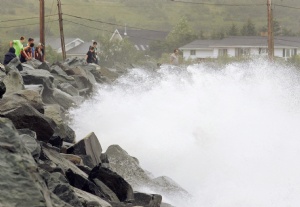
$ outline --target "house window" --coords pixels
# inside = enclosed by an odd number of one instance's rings
[[[297,55],[297,49],[283,49],[283,57],[284,57],[288,58],[293,56],[296,55]]]
[[[196,50],[191,50],[190,53],[191,57],[193,55],[196,55]]]
[[[228,52],[227,54],[227,49],[219,49],[218,54],[220,56],[227,56]]]
[[[236,56],[237,57],[246,56],[250,55],[250,48],[236,48],[235,52]]]

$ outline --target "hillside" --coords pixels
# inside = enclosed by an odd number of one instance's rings
[[[178,21],[180,17],[184,16],[188,19],[190,24],[198,34],[202,33],[207,36],[214,32],[222,30],[226,30],[234,23],[240,28],[250,18],[258,30],[267,24],[267,11],[266,0],[254,0],[250,1],[246,0],[185,0],[181,1],[177,0],[173,1],[169,0],[113,0],[109,1],[97,0],[61,0],[63,13],[65,36],[72,37],[77,36],[83,39],[88,40],[95,38],[100,35],[110,35],[117,28],[126,26],[133,27],[164,31],[169,31]],[[1,6],[0,34],[2,41],[7,41],[12,38],[15,39],[22,35],[29,36],[39,36],[39,1],[35,0],[0,0]],[[300,15],[300,1],[296,0],[273,0],[274,17],[279,23],[282,29],[290,29],[295,33],[299,33]],[[58,36],[59,32],[57,12],[57,0],[49,0],[45,1],[46,21],[46,34]],[[98,22],[88,20],[86,19],[97,20]],[[80,18],[73,17],[68,15],[80,17]]]

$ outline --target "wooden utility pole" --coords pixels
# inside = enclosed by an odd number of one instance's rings
[[[60,32],[61,44],[62,52],[63,60],[67,59],[66,58],[65,43],[64,38],[63,25],[62,14],[61,5],[61,1],[59,0],[57,0],[58,4],[57,3],[58,7],[59,22]]]
[[[43,60],[45,57],[45,11],[44,0],[40,0],[40,44],[41,42],[44,46],[44,51],[43,58],[44,56]]]
[[[273,20],[271,4],[271,0],[267,0],[267,4],[268,18],[268,56],[270,61],[273,61],[274,57],[274,45],[273,28]]]

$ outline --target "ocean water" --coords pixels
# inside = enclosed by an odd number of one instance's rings
[[[178,69],[165,66],[156,71],[141,68],[131,69],[129,73],[119,79],[112,85],[99,85],[96,93],[91,100],[87,100],[82,106],[70,112],[73,118],[72,128],[75,129],[78,141],[91,131],[95,132],[104,150],[110,145],[118,144],[131,155],[138,158],[142,167],[157,176],[165,175],[171,178],[193,195],[192,201],[186,201],[179,198],[167,198],[167,201],[178,207],[300,207],[300,70],[280,64],[271,64],[263,60],[253,60],[246,62],[229,64],[223,67],[211,64],[204,64],[192,65]]]

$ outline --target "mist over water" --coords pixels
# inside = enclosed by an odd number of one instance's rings
[[[100,85],[97,93],[92,99],[85,102],[81,107],[70,112],[74,118],[72,126],[77,135],[77,139],[80,139],[94,130],[105,152],[109,145],[118,144],[131,155],[138,158],[142,167],[157,176],[165,175],[170,177],[193,195],[194,199],[191,203],[168,200],[178,207],[280,207],[289,206],[293,207],[300,206],[300,73],[295,68],[274,64],[261,60],[250,61],[250,62],[230,64],[222,68],[215,66],[202,64],[189,66],[180,70],[173,70],[166,67],[156,71],[141,69],[133,69],[113,85]]]

